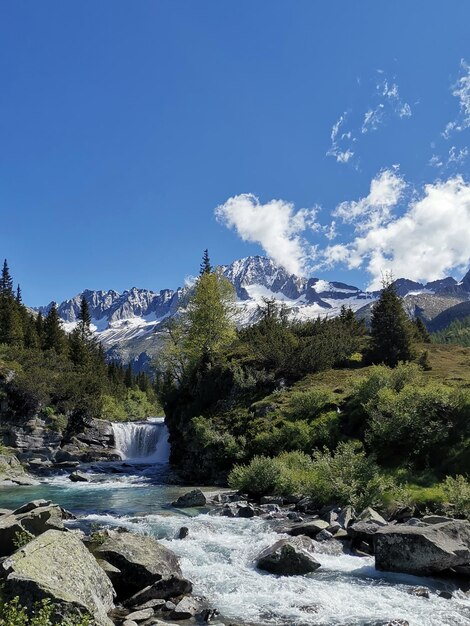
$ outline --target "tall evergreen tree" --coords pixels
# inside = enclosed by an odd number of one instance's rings
[[[388,281],[384,285],[379,298],[373,308],[371,322],[371,344],[367,359],[374,363],[383,363],[394,368],[400,361],[408,361],[413,357],[412,346],[412,334],[410,324],[400,299],[392,282]]]
[[[65,352],[66,348],[66,337],[61,325],[60,318],[57,309],[56,304],[53,302],[44,321],[43,334],[43,345],[44,349],[50,349],[54,350],[59,354]]]
[[[22,297],[21,288],[19,284],[18,284],[16,292],[16,301],[18,304],[22,304]]]
[[[2,295],[13,296],[13,280],[10,273],[7,261],[5,258],[3,266],[0,281],[0,292]]]
[[[211,265],[209,256],[208,249],[205,249],[203,255],[202,261],[200,265],[200,275],[211,273],[213,269]]]
[[[431,343],[431,338],[429,333],[423,321],[419,316],[413,321],[416,339],[418,342],[427,343]]]
[[[80,305],[79,321],[78,326],[80,336],[83,341],[88,341],[92,338],[91,323],[91,317],[89,309],[88,303],[84,297],[82,297]]]

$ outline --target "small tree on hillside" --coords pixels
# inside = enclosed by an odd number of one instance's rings
[[[409,321],[403,307],[402,302],[396,291],[394,284],[389,279],[384,282],[382,291],[378,300],[373,307],[371,323],[371,345],[366,359],[374,363],[382,363],[394,368],[400,361],[408,361],[412,359],[412,334]]]
[[[13,280],[10,273],[7,261],[5,258],[2,270],[0,281],[0,294],[7,296],[13,296]]]

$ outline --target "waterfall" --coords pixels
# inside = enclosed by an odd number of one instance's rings
[[[163,464],[168,462],[170,452],[168,438],[168,431],[163,418],[150,418],[146,421],[126,422],[116,422],[112,423],[115,441],[115,448],[123,460],[131,460],[134,462]]]

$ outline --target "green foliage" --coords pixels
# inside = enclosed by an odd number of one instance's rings
[[[29,611],[20,604],[18,596],[9,602],[0,602],[0,626],[92,626],[94,622],[90,616],[86,615],[73,615],[64,617],[59,623],[55,617],[56,612],[54,606],[49,599],[45,599],[40,602],[35,603],[31,611]]]
[[[289,395],[289,414],[292,419],[301,419],[310,421],[316,418],[322,413],[332,408],[336,402],[334,396],[330,391],[323,389],[310,389],[303,391],[298,391],[294,392]]]
[[[399,362],[411,360],[413,356],[412,345],[412,329],[403,307],[402,302],[395,289],[392,282],[384,286],[378,300],[373,307],[371,322],[371,344],[366,358],[373,363],[382,363],[394,368]]]
[[[389,388],[381,388],[374,399],[369,401],[365,407],[369,420],[366,432],[366,441],[382,460],[389,462],[410,461],[421,466],[426,466],[433,462],[434,456],[455,434],[465,411],[465,403],[461,394],[448,387],[434,383],[424,385],[406,384],[399,392]]]
[[[274,458],[256,455],[248,465],[236,465],[228,477],[229,485],[235,489],[258,497],[264,495],[288,495],[294,493],[309,495],[320,507],[326,504],[336,503],[340,505],[351,504],[359,508],[367,506],[381,506],[384,502],[388,491],[394,487],[393,481],[380,474],[378,467],[366,454],[359,444],[352,442],[339,444],[334,453],[326,449],[314,453],[313,458],[301,452],[285,452]]]
[[[470,519],[470,483],[467,478],[461,475],[457,475],[456,477],[447,476],[442,486],[445,495],[451,505],[452,514],[463,517]]]
[[[461,346],[470,347],[470,315],[460,320],[455,320],[443,330],[431,334],[431,340],[433,343],[444,344],[456,344]]]
[[[341,442],[333,453],[327,449],[315,452],[313,456],[315,469],[310,486],[310,491],[309,495],[321,505],[335,502],[340,505],[351,504],[359,509],[369,506],[381,508],[388,493],[394,485],[392,480],[383,476],[374,460],[367,456],[360,443],[354,442]]]

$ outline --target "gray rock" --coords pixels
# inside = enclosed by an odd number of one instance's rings
[[[243,505],[238,507],[237,516],[237,517],[244,518],[251,518],[255,516],[255,509],[250,505]]]
[[[7,600],[19,595],[20,603],[27,607],[44,598],[50,598],[57,607],[58,616],[71,613],[82,614],[88,612],[93,615],[98,626],[112,626],[112,621],[106,616],[113,606],[113,588],[107,576],[81,541],[72,533],[66,533],[55,530],[48,530],[2,562],[0,569],[5,580],[4,594]]]
[[[413,588],[409,590],[410,595],[416,596],[417,597],[421,597],[429,599],[430,595],[429,593],[429,589],[423,586],[419,586],[417,587],[413,587]]]
[[[426,524],[430,524],[430,525],[442,523],[447,522],[454,521],[454,519],[452,518],[447,517],[438,515],[429,515],[421,517],[421,521]]]
[[[178,620],[182,620],[189,619],[194,616],[201,612],[202,607],[199,601],[193,597],[189,596],[186,596],[179,601],[176,606],[170,614],[170,619]]]
[[[138,626],[136,622],[135,621],[127,620],[127,619],[123,622],[122,626]]]
[[[154,615],[154,611],[153,608],[148,608],[133,612],[126,617],[127,620],[138,622],[146,620],[150,618]]]
[[[445,590],[438,592],[438,596],[444,599],[452,599],[453,597],[453,593]]]
[[[191,582],[184,578],[176,576],[171,576],[167,578],[163,578],[140,590],[135,594],[124,602],[124,605],[130,607],[137,607],[150,601],[158,599],[166,600],[188,594],[192,592],[192,586]]]
[[[290,539],[283,539],[277,542],[272,546],[264,550],[257,558],[256,564],[258,568],[273,574],[284,575],[301,575],[313,572],[320,567],[320,563],[314,558],[314,547],[312,541],[305,537],[297,537]]]
[[[342,509],[338,515],[337,521],[343,529],[347,530],[350,524],[351,524],[356,520],[356,516],[354,508],[349,505]]]
[[[199,489],[195,489],[179,497],[176,501],[172,502],[172,506],[179,508],[201,507],[206,505],[207,500],[203,492]]]
[[[312,521],[298,524],[289,530],[287,534],[294,536],[304,535],[311,538],[315,538],[321,531],[328,528],[329,524],[323,520],[319,519]]]
[[[360,547],[360,544],[364,542],[367,544],[367,552],[373,553],[374,549],[374,537],[379,530],[384,527],[382,524],[374,521],[358,521],[348,527],[347,532],[351,538],[353,547]],[[364,551],[362,547],[360,549]]]
[[[315,540],[320,542],[327,541],[331,540],[333,538],[333,534],[326,529],[323,529],[315,538]]]
[[[77,470],[76,470],[69,475],[69,479],[73,482],[90,482],[90,480],[86,474]]]
[[[189,532],[189,531],[188,527],[184,526],[182,527],[181,527],[178,534],[178,538],[180,539],[184,539],[188,536]]]
[[[177,556],[171,551],[160,544],[152,537],[136,535],[131,533],[120,533],[112,531],[102,544],[95,548],[95,556],[102,558],[118,569],[122,573],[112,577],[112,581],[119,598],[128,598],[144,587],[150,585],[162,579],[171,577],[182,578],[182,575]]]
[[[262,504],[260,507],[263,512],[268,513],[280,513],[281,511],[280,506],[277,504],[271,503],[273,504]],[[294,515],[298,515],[298,512],[297,514]]]
[[[429,575],[441,572],[458,566],[467,565],[470,561],[470,522],[461,520],[454,520],[425,527],[416,527],[404,525],[387,526],[379,529],[375,535],[376,568],[385,571],[395,571],[421,575]]]
[[[357,518],[358,521],[363,522],[373,522],[379,525],[386,526],[387,522],[382,516],[370,507],[368,507],[362,511]]]
[[[274,504],[280,506],[282,506],[284,502],[284,498],[281,496],[262,496],[260,500],[260,504],[263,505]]]
[[[53,505],[48,501],[38,500],[27,504],[21,507],[9,515],[0,516],[0,556],[6,556],[12,554],[20,544],[26,541],[28,537],[33,538],[51,529],[64,530],[64,526],[62,518],[62,512],[59,506]]]

